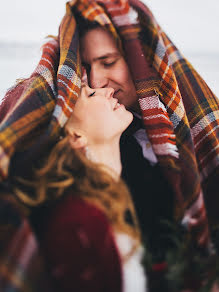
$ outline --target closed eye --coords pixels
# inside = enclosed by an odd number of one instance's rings
[[[87,96],[89,97],[93,96],[96,92],[95,90],[94,92]]]
[[[117,61],[112,61],[114,62],[107,63],[103,63],[104,67],[107,67],[105,68],[113,66],[116,62]]]

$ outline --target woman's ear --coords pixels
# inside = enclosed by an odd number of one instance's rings
[[[72,148],[75,149],[84,149],[87,145],[87,138],[82,134],[76,131],[71,131],[73,132],[69,133],[70,139],[69,137],[69,142]]]

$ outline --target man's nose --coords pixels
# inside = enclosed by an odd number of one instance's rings
[[[108,87],[108,79],[106,73],[101,70],[97,68],[91,68],[90,73],[88,77],[89,84],[91,88],[101,88]]]

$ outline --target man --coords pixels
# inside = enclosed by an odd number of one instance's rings
[[[128,135],[129,145],[133,150],[123,151],[123,165],[127,160],[129,171],[124,174],[133,192],[138,188],[143,192],[143,196],[133,196],[137,201],[138,211],[145,224],[151,225],[145,218],[145,213],[152,213],[154,219],[161,205],[172,209],[172,199],[174,210],[170,217],[182,222],[191,230],[197,244],[207,247],[209,240],[205,207],[203,203],[203,191],[211,225],[218,222],[217,207],[217,193],[215,189],[219,170],[218,123],[218,101],[205,83],[162,31],[150,11],[139,1],[115,1],[81,1],[67,3],[67,12],[61,24],[58,38],[48,42],[44,47],[43,54],[39,64],[31,77],[10,90],[0,108],[1,123],[0,128],[0,174],[2,181],[7,178],[9,171],[16,173],[24,168],[24,163],[40,156],[40,152],[59,136],[60,131],[71,114],[76,99],[80,91],[81,77],[78,34],[72,10],[78,10],[87,21],[97,21],[113,38],[102,34],[93,42],[97,34],[88,33],[81,44],[86,46],[86,53],[82,53],[82,60],[87,69],[90,86],[104,87],[109,86],[115,88],[115,97],[126,106],[135,112],[136,118],[140,114],[143,124],[132,135]],[[153,198],[154,210],[145,202],[146,198]],[[158,189],[154,194],[159,194],[159,198],[152,194],[147,196],[154,189]],[[93,46],[88,50],[90,42]],[[145,204],[149,208],[145,212]],[[158,190],[163,190],[164,196]],[[159,200],[159,207],[155,206]],[[144,187],[139,184],[143,181]],[[141,166],[141,171],[136,170]],[[147,172],[143,173],[146,166]],[[139,174],[145,179],[140,179]],[[151,188],[147,189],[150,182]],[[135,167],[131,166],[134,161]]]
[[[153,251],[159,259],[163,251],[163,254],[168,247],[169,241],[162,238],[169,236],[168,229],[165,225],[164,221],[173,221],[173,207],[175,194],[167,180],[160,169],[158,160],[154,152],[149,139],[144,129],[144,125],[140,121],[140,129],[134,130],[130,130],[134,138],[128,138],[129,134],[121,141],[123,166],[123,176],[130,188],[131,189],[142,229],[148,238]],[[136,118],[141,118],[141,111],[135,86],[127,63],[118,46],[110,33],[99,26],[92,28],[92,25],[88,25],[84,28],[79,28],[81,39],[81,50],[82,63],[86,69],[89,83],[91,87],[96,88],[112,87],[115,90],[114,97],[118,99],[119,103],[123,104],[132,111]],[[198,244],[201,246],[207,246],[209,242],[209,236],[205,209],[202,196],[201,194],[194,205],[185,212],[182,222],[187,224],[189,229],[196,233]],[[144,70],[154,73],[145,61],[144,66]],[[83,26],[81,19],[79,22]]]

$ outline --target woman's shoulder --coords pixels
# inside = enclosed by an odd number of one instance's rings
[[[101,242],[107,245],[113,244],[114,240],[113,231],[109,221],[105,214],[98,207],[91,203],[78,196],[78,197],[71,194],[68,194],[51,206],[46,213],[44,211],[43,219],[40,223],[41,228],[39,233],[44,237],[55,237],[59,234],[67,238],[74,235],[75,238],[78,237],[83,241],[83,238],[89,238],[89,242],[94,244],[96,246],[100,247]]]
[[[72,195],[73,194],[69,194],[65,196],[60,200],[50,209],[49,216],[53,222],[56,221],[68,223],[69,221],[74,222],[77,224],[82,223],[94,223],[108,226],[109,224],[107,219],[104,213],[96,206],[90,202],[89,202],[78,196]]]
[[[44,231],[41,237],[41,247],[43,248],[46,259],[50,266],[51,273],[58,289],[54,291],[121,291],[121,266],[120,259],[112,229],[104,213],[94,205],[86,201],[79,197],[68,195],[59,200],[55,206],[48,213],[43,227]],[[106,289],[106,282],[108,287]],[[57,275],[56,271],[59,271]]]

